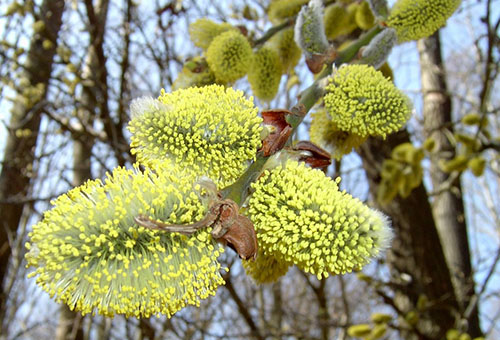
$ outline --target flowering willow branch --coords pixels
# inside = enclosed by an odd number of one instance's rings
[[[326,84],[325,79],[331,73],[333,64],[337,66],[350,61],[355,57],[361,48],[369,43],[383,28],[379,26],[376,26],[363,35],[342,51],[338,55],[332,62],[327,63],[325,69],[321,72],[313,83],[299,95],[299,102],[290,109],[291,114],[286,117],[287,122],[292,126],[292,132],[296,130],[308,112],[323,95]],[[255,160],[241,177],[233,184],[225,189],[222,193],[223,197],[231,199],[239,205],[243,203],[248,196],[250,185],[257,179],[269,157],[265,155],[261,151],[257,153]]]

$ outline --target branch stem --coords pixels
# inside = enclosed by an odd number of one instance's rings
[[[311,85],[300,94],[298,103],[291,108],[292,114],[287,116],[287,121],[295,131],[309,111],[324,94],[324,87],[326,84],[326,77],[331,74],[333,65],[339,66],[352,60],[355,58],[360,48],[368,44],[384,27],[376,26],[361,36],[344,50],[331,62],[326,64],[325,68]],[[222,194],[223,198],[227,198],[232,200],[240,206],[245,201],[248,196],[251,183],[257,179],[269,157],[264,156],[260,151],[256,157],[256,159],[247,170],[235,183],[223,190]],[[282,25],[274,27],[276,28]]]

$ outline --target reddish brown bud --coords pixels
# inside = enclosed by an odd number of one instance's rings
[[[305,155],[299,158],[299,161],[303,161],[309,165],[313,168],[321,168],[319,169],[325,168],[329,166],[331,162],[331,157],[329,153],[325,150],[321,148],[313,143],[309,141],[301,141],[294,145],[292,149],[298,151],[306,151],[311,155]]]
[[[222,237],[218,239],[218,241],[236,251],[241,258],[246,260],[250,259],[255,260],[258,248],[257,239],[253,224],[246,216],[238,215],[235,222]]]
[[[265,125],[271,125],[276,129],[270,133],[263,142],[263,145],[261,149],[265,157],[266,156],[270,156],[283,148],[293,130],[291,126],[286,120],[286,115],[292,114],[289,110],[282,109],[275,109],[262,112],[262,117]]]

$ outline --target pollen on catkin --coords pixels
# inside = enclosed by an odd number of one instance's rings
[[[65,303],[72,309],[86,314],[95,312],[110,317],[120,313],[126,316],[142,317],[163,314],[169,317],[187,305],[199,306],[200,300],[215,294],[217,287],[225,282],[218,271],[222,268],[216,259],[223,251],[210,234],[211,228],[204,228],[189,237],[178,233],[170,233],[145,228],[136,224],[133,218],[141,214],[168,224],[189,224],[201,220],[207,211],[202,188],[194,182],[191,176],[181,176],[168,171],[155,173],[147,169],[142,173],[136,165],[133,170],[118,168],[108,175],[104,183],[99,180],[89,181],[52,201],[54,207],[45,213],[42,221],[35,225],[29,235],[26,258],[28,267],[35,267],[28,277],[37,277],[35,282],[59,302]]]
[[[251,86],[253,94],[258,98],[262,100],[268,101],[272,99],[276,96],[280,83],[282,72],[282,66],[280,58],[277,52],[273,49],[267,47],[263,47],[254,54],[248,76],[248,80]]]
[[[461,3],[461,0],[398,0],[391,10],[386,23],[389,27],[396,29],[399,42],[403,42],[420,39],[431,35],[446,23],[447,19],[454,13]]]
[[[239,32],[235,31],[227,31],[214,38],[206,52],[207,62],[210,68],[213,72],[217,80],[223,83],[228,83],[236,81],[246,74],[251,62],[252,56],[252,49],[246,37]]]
[[[278,260],[272,255],[268,254],[263,251],[259,251],[258,257],[254,260],[244,260],[242,261],[246,274],[250,276],[255,282],[260,284],[271,283],[277,281],[280,277],[284,276],[287,272],[292,263],[285,262]]]
[[[227,23],[217,23],[209,19],[205,18],[200,18],[194,22],[189,25],[189,30],[190,38],[194,45],[201,48],[205,50],[209,47],[213,39],[217,36],[227,31],[238,31],[237,28]]]
[[[254,106],[253,101],[245,98],[243,92],[218,85],[209,85],[204,87],[183,89],[169,93],[163,92],[154,105],[145,108],[130,121],[128,128],[132,134],[131,139],[131,150],[139,162],[147,166],[154,167],[156,163],[168,163],[175,167],[188,168],[199,176],[205,175],[213,180],[220,189],[231,184],[243,173],[261,145],[261,118],[257,116],[258,109]]]
[[[376,136],[386,137],[386,135],[397,131],[404,125],[409,118],[411,112],[409,100],[402,92],[397,89],[391,81],[384,77],[382,73],[367,65],[346,65],[334,71],[329,83],[326,87],[326,93],[324,97],[325,106],[332,121],[339,130],[356,134],[361,137]]]
[[[322,147],[328,151],[333,158],[340,159],[343,155],[348,154],[355,148],[361,145],[366,139],[366,137],[362,137],[355,134],[339,130],[332,121],[325,109],[321,109],[311,114],[312,119],[310,127],[310,140],[314,143]]]
[[[302,53],[300,49],[295,42],[294,37],[294,28],[291,27],[286,29],[282,30],[273,36],[269,41],[268,46],[273,49],[277,51],[282,63],[284,73],[295,67],[298,63],[301,57]]]
[[[339,188],[336,182],[325,175],[322,171],[309,168],[303,163],[288,160],[285,164],[264,172],[256,183],[252,185],[254,191],[249,201],[248,215],[254,224],[259,242],[259,249],[275,257],[278,261],[295,264],[303,271],[316,275],[319,279],[338,274],[344,274],[360,268],[367,264],[372,256],[376,256],[389,245],[392,235],[387,218],[381,213],[368,207]]]

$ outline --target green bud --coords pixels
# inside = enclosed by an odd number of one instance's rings
[[[460,171],[458,172],[464,171],[467,167],[468,162],[468,158],[464,155],[458,155],[453,158],[453,159],[446,161],[441,161],[439,165],[441,169],[442,170],[449,173],[455,171]]]
[[[215,76],[208,66],[205,59],[199,57],[195,57],[184,65],[182,69],[178,74],[176,79],[172,85],[172,90],[184,89],[191,87],[200,87],[216,83]]]
[[[391,153],[391,157],[396,160],[410,164],[419,164],[424,157],[423,150],[419,148],[415,148],[414,144],[407,142],[409,143],[404,143],[400,144],[393,149]]]
[[[350,33],[355,30],[357,26],[355,18],[358,6],[355,2],[347,7],[337,4],[332,5],[327,7],[325,11],[324,20],[325,33],[328,39],[333,40],[341,35],[345,35]]]
[[[372,340],[373,339],[378,339],[382,337],[386,334],[387,330],[387,324],[379,324],[374,327],[370,334]]]
[[[363,337],[369,335],[372,329],[370,325],[368,324],[360,324],[351,326],[347,329],[347,333],[349,336],[356,337]]]
[[[380,313],[375,313],[371,315],[371,320],[375,323],[377,324],[386,323],[390,322],[393,318],[393,316],[388,314]]]
[[[475,113],[470,113],[466,115],[461,119],[461,120],[463,124],[468,125],[479,125],[481,122],[481,117],[479,114]]]
[[[424,141],[423,146],[424,149],[429,152],[433,152],[435,150],[436,146],[436,142],[431,136]]]
[[[374,15],[380,20],[385,20],[389,14],[388,6],[387,4],[387,0],[368,0],[369,5]]]
[[[409,311],[405,316],[405,320],[408,324],[412,325],[416,325],[418,322],[420,318],[419,315],[416,311]]]
[[[484,172],[486,165],[486,161],[483,157],[479,156],[473,158],[469,160],[467,165],[474,175],[477,177],[481,176]]]
[[[449,329],[446,333],[446,340],[459,340],[460,332],[458,330],[454,329]]]
[[[462,333],[459,337],[458,340],[471,340],[471,336],[470,335],[466,333]]]

